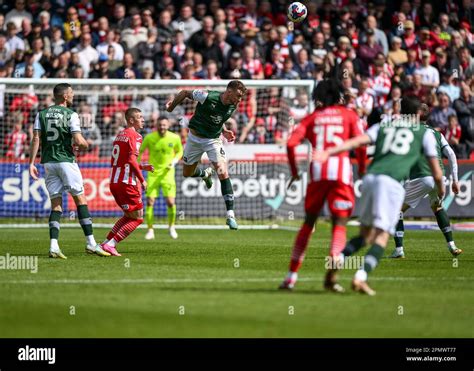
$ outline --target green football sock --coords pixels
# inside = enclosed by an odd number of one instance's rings
[[[349,256],[353,254],[365,246],[365,241],[364,237],[360,236],[358,236],[353,238],[347,243],[345,248],[342,253],[345,255],[343,256]]]
[[[201,177],[201,178],[205,176],[206,175],[204,170],[201,170],[203,169],[197,167],[194,172],[192,176],[193,177]]]
[[[167,208],[168,223],[170,227],[171,226],[175,224],[176,216],[176,205],[174,205],[172,206]]]
[[[63,212],[52,210],[50,214],[49,221],[49,225],[50,239],[53,239],[58,240],[60,227],[60,220],[62,213]]]
[[[221,186],[221,190],[226,206],[227,211],[233,210],[234,206],[234,196],[232,184],[230,178],[225,178],[227,179],[220,180]]]
[[[383,255],[384,253],[384,248],[381,246],[377,244],[373,244],[367,253],[364,258],[364,266],[363,270],[369,273],[377,266],[379,261]]]
[[[453,241],[452,229],[450,223],[449,217],[444,209],[442,209],[435,213],[438,225],[440,229],[444,235],[446,240],[448,243]]]
[[[77,208],[79,222],[83,230],[85,236],[89,236],[93,235],[93,232],[92,219],[88,209],[88,205],[79,205]]]
[[[403,217],[401,217],[398,222],[396,228],[394,239],[396,247],[399,248],[403,247],[404,230],[404,226]]]
[[[152,206],[147,206],[145,212],[145,217],[147,225],[149,229],[153,228],[154,216],[154,207]]]

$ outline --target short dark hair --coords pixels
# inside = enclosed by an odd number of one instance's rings
[[[421,107],[421,103],[419,99],[417,97],[411,96],[407,96],[409,97],[403,97],[401,100],[401,114],[417,114]]]
[[[344,95],[344,88],[342,85],[341,81],[334,79],[327,79],[318,83],[314,90],[312,95],[317,107],[326,107],[341,104],[341,101]]]
[[[128,108],[125,113],[125,118],[127,122],[132,116],[133,116],[137,113],[140,113],[141,111],[140,109],[132,107],[133,108]]]
[[[241,81],[237,80],[233,80],[229,82],[227,86],[227,89],[234,90],[242,90],[244,94],[247,92],[247,88],[245,86]]]
[[[66,83],[60,83],[55,86],[53,90],[53,94],[56,100],[63,99],[63,95],[66,93],[69,88],[73,88],[72,87],[70,84]]]

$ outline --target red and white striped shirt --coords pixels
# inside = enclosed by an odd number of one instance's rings
[[[372,78],[368,78],[368,84],[369,86],[368,93],[372,94],[375,98],[375,102],[374,107],[383,107],[387,100],[388,95],[391,89],[391,81],[386,73],[383,72],[378,75]]]
[[[342,106],[333,106],[315,110],[314,112],[303,119],[293,132],[287,144],[288,156],[293,177],[297,174],[295,155],[295,147],[301,143],[304,139],[308,139],[312,146],[313,151],[322,151],[341,144],[346,140],[361,134],[359,123],[359,118],[355,112]],[[352,168],[348,152],[343,152],[338,155],[332,156],[324,163],[311,161],[310,166],[310,173],[311,181],[319,181],[323,180],[338,181],[348,185],[352,185],[353,179],[352,172]],[[365,149],[357,151],[360,169],[365,169]]]
[[[139,154],[139,150],[143,139],[141,135],[132,127],[128,127],[118,133],[113,143],[113,146],[111,160],[111,168],[110,183],[123,183],[131,185],[137,185],[137,176],[142,184],[144,179],[137,162],[137,158]]]
[[[242,67],[248,71],[251,75],[252,77],[261,73],[263,73],[263,66],[260,60],[256,59],[252,59],[247,62],[248,61],[244,61]]]

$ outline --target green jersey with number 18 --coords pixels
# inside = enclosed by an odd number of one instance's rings
[[[64,162],[75,163],[75,158],[72,143],[72,133],[81,133],[79,115],[68,107],[54,105],[39,112],[35,119],[34,126],[34,130],[40,131],[41,151],[41,163],[57,163]]]
[[[368,173],[387,175],[400,182],[408,179],[411,169],[417,162],[421,156],[433,157],[437,157],[436,142],[435,138],[432,132],[423,125],[411,123],[402,119],[398,120],[396,119],[388,122],[384,122],[375,125],[368,129],[366,133],[375,145],[375,151],[373,160],[368,169]]]

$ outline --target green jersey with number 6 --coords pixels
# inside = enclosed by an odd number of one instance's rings
[[[75,162],[75,157],[72,144],[72,137],[73,133],[81,133],[79,115],[72,110],[63,106],[54,105],[39,112],[35,119],[34,130],[40,131],[41,151],[41,163],[54,163],[67,162],[71,163]]]
[[[415,179],[430,176],[432,176],[430,168],[428,162],[424,156],[421,156],[417,162],[413,167],[410,172],[409,179]],[[424,125],[426,129],[431,131],[434,135],[436,140],[436,147],[440,166],[444,175],[444,166],[442,158],[442,151],[444,147],[449,145],[440,132],[435,130],[431,127],[427,125]]]
[[[425,126],[421,125],[415,125],[402,120],[393,120],[390,122],[385,122],[372,126],[366,133],[375,145],[375,151],[373,160],[368,169],[368,173],[387,175],[400,182],[408,179],[412,167],[414,166],[421,156],[436,157],[436,148],[434,136],[432,132],[427,130]]]
[[[189,123],[189,128],[194,129],[200,137],[213,139],[219,137],[223,129],[223,126],[236,110],[237,106],[231,104],[227,105],[223,104],[220,97],[221,93],[217,91],[194,90],[192,91],[193,99],[199,102],[196,107],[195,112]]]

